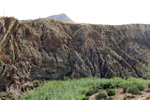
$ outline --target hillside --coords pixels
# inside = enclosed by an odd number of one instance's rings
[[[150,46],[148,42],[150,38],[149,39],[150,33],[149,34],[150,25],[137,25],[139,24],[129,25],[114,26],[104,25],[99,25],[77,24],[65,23],[60,21],[44,19],[40,19],[28,22],[23,22],[33,28],[40,36],[41,41],[37,44],[41,43],[39,47],[42,47],[42,53],[48,58],[44,58],[40,57],[41,61],[40,65],[42,66],[39,72],[40,77],[44,79],[45,75],[48,79],[54,78],[54,79],[62,76],[81,77],[95,76],[109,78],[116,76],[120,77],[125,78],[133,76],[134,77],[138,77],[142,75],[148,75],[149,68],[150,62],[149,64],[150,55],[149,50]],[[41,72],[41,70],[46,68],[49,73],[45,73]]]
[[[150,57],[150,43],[149,45],[150,37],[150,25],[138,24],[112,26],[114,25],[99,25],[85,24],[69,23],[56,20],[52,19],[41,19],[26,21],[20,21],[14,18],[2,17],[4,18],[0,18],[0,54],[1,52],[0,59],[1,63],[0,70],[0,82],[0,91],[9,91],[5,85],[7,83],[12,83],[7,85],[13,86],[12,84],[17,87],[21,86],[29,80],[36,79],[62,79],[66,76],[73,78],[88,77],[95,76],[105,78],[110,78],[116,76],[124,78],[133,77],[138,77],[145,76],[149,75]],[[20,83],[19,86],[15,83]]]
[[[66,14],[62,13],[63,14],[53,15],[46,18],[51,19],[55,19],[63,21],[71,22],[75,22],[73,20],[69,18]]]

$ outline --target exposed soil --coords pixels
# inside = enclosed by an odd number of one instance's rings
[[[130,97],[130,100],[150,100],[150,91],[147,87],[144,92],[143,90],[141,93],[142,94],[132,96],[132,95],[128,93],[124,93],[123,94],[122,89],[116,89],[116,95],[111,97],[112,98],[106,97],[108,98],[104,100],[123,100],[124,97],[127,96],[129,100]],[[95,97],[95,96],[99,94],[97,93],[95,94],[94,94],[91,96],[90,96],[89,100],[96,100]],[[101,91],[104,93],[106,93],[106,89],[105,91]]]

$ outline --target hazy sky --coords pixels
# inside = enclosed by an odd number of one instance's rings
[[[5,11],[5,15],[8,16],[14,16],[15,18],[22,19],[33,19],[46,17],[57,14],[62,13],[66,13],[70,18],[76,22],[83,23],[103,24],[120,24],[139,23],[143,23],[147,24],[148,22],[150,25],[150,0],[0,0],[0,16],[4,16],[4,9]]]

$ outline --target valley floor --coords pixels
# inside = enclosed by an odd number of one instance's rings
[[[135,78],[130,78],[126,80],[119,78],[106,79],[94,78],[83,78],[79,79],[75,79],[71,80],[70,79],[63,81],[60,80],[56,81],[49,81],[47,82],[43,85],[30,91],[26,94],[22,96],[20,96],[19,100],[89,100],[94,100],[96,94],[95,93],[99,93],[97,92],[101,91],[105,92],[106,89],[114,89],[116,90],[116,94],[113,98],[113,100],[123,100],[124,96],[131,96],[131,94],[127,94],[127,93],[122,94],[122,90],[123,86],[131,86],[137,84],[141,84],[147,87],[148,85],[150,81],[148,80],[141,79]],[[135,99],[134,97],[133,100],[145,100],[147,99],[145,98],[150,96],[150,92],[145,92],[149,89],[147,88],[142,93],[142,94],[137,95]],[[98,91],[94,93],[95,92],[87,94],[87,92],[88,92],[94,89],[97,89]],[[109,100],[108,98],[107,100]]]
[[[104,100],[125,100],[123,99],[126,96],[132,100],[150,100],[150,89],[146,88],[145,91],[142,91],[140,95],[135,95],[133,99],[131,94],[128,93],[123,93],[122,89],[121,88],[116,90],[116,95],[114,96],[110,99],[110,98],[108,98]],[[92,96],[90,96],[89,100],[97,100],[95,98],[96,95],[98,95],[98,93],[93,94]],[[103,91],[104,93],[106,93],[106,91]],[[132,98],[132,99],[131,98]]]

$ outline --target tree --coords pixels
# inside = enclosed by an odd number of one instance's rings
[[[112,95],[113,97],[116,93],[115,90],[111,89],[110,89],[107,91],[107,95],[110,96],[110,99]]]

